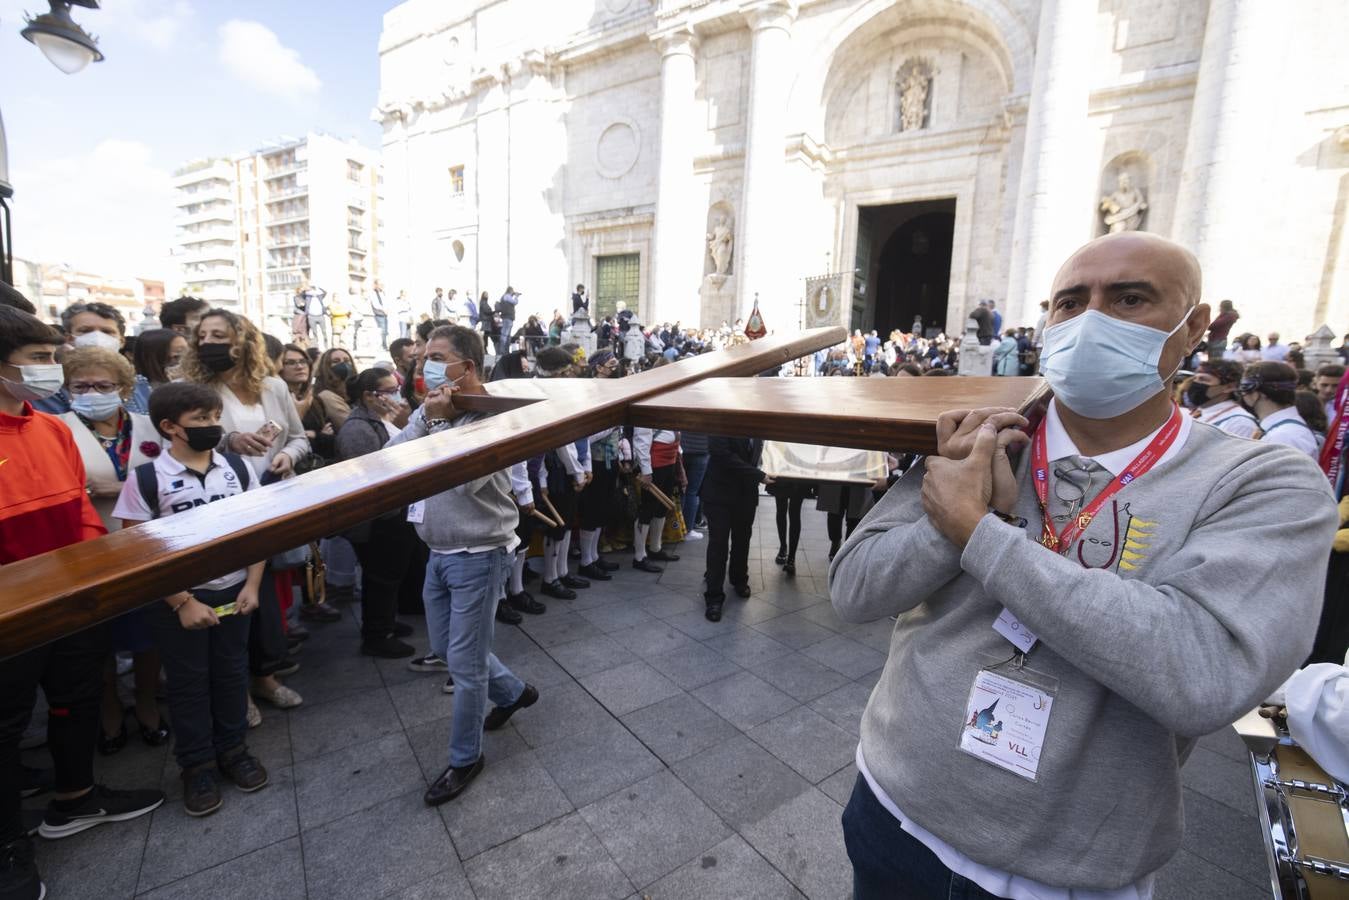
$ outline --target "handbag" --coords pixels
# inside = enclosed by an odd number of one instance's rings
[[[326,602],[326,566],[323,561],[318,542],[307,545],[309,556],[304,566],[305,588],[304,595],[307,605],[316,605]]]

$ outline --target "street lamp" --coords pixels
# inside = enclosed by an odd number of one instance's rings
[[[75,74],[92,62],[102,61],[104,57],[98,47],[97,40],[70,17],[71,5],[92,9],[99,9],[99,0],[49,0],[49,12],[36,17],[27,16],[27,25],[21,32],[24,38],[37,46],[50,61],[66,74]],[[14,193],[9,181],[6,137],[2,118],[0,118],[0,281],[13,285],[12,221],[7,201]]]
[[[70,9],[72,4],[96,10],[99,6],[99,0],[49,0],[50,11],[37,17],[27,17],[28,24],[21,33],[26,39],[35,44],[54,65],[66,74],[75,74],[92,62],[102,61],[104,57],[98,48],[97,39],[72,19]]]

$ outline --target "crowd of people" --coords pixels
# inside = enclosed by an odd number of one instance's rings
[[[122,752],[131,731],[150,747],[173,741],[188,814],[208,816],[225,803],[223,785],[256,792],[269,776],[246,742],[265,708],[294,709],[304,698],[283,680],[298,669],[311,628],[357,615],[360,652],[441,676],[455,700],[445,768],[424,795],[431,806],[455,799],[483,771],[482,736],[541,700],[491,649],[494,624],[516,624],[611,578],[628,551],[631,569],[655,575],[703,541],[705,618],[720,622],[728,597],[749,598],[748,551],[761,490],[776,502],[779,567],[794,577],[805,501],[827,512],[833,605],[847,621],[899,616],[889,660],[864,717],[856,787],[843,821],[859,897],[891,896],[893,885],[963,877],[993,896],[1069,896],[1049,884],[1136,898],[1179,840],[1176,744],[1227,723],[1305,659],[1343,659],[1349,635],[1342,611],[1345,569],[1337,552],[1326,570],[1349,420],[1344,366],[1301,369],[1297,346],[1228,337],[1237,313],[1226,303],[1210,324],[1192,257],[1159,238],[1122,235],[1091,244],[1068,262],[1086,274],[1056,291],[1037,326],[1003,331],[995,303],[980,304],[979,328],[1009,344],[997,374],[1045,374],[1057,398],[1039,430],[1013,411],[951,411],[938,423],[939,453],[922,464],[898,451],[874,485],[777,479],[764,470],[759,439],[615,426],[368,521],[181,591],[0,665],[0,894],[35,899],[40,885],[19,798],[53,792],[37,832],[51,839],[151,812],[165,800],[158,788],[122,790],[94,783],[93,756]],[[27,488],[0,501],[0,565],[170,515],[482,420],[460,402],[496,379],[618,378],[744,341],[743,323],[693,331],[671,322],[642,329],[626,309],[590,322],[588,294],[577,284],[570,317],[515,319],[522,294],[509,288],[497,303],[438,291],[429,316],[406,327],[400,300],[374,317],[387,358],[361,365],[355,337],[321,288],[299,290],[288,344],[247,319],[188,296],[163,304],[156,328],[131,336],[118,310],[97,302],[70,306],[57,328],[40,321],[19,294],[0,285],[0,455]],[[765,375],[907,377],[955,374],[957,342],[915,333],[855,333],[842,345]],[[1029,768],[985,748],[1000,728],[974,715],[958,742],[904,713],[915,691],[940,707],[999,700],[1034,688],[1066,709],[1054,732],[1019,723],[1039,743]],[[47,697],[52,772],[21,767],[17,751],[40,685]],[[975,846],[985,796],[1009,797],[1034,814]],[[1097,276],[1111,266],[1137,269],[1154,296],[1135,306]],[[1278,649],[1260,631],[1294,613],[1311,622]],[[1108,732],[1131,733],[1149,771],[1120,763]],[[1215,584],[1280,599],[1262,611],[1220,599]],[[1041,822],[1078,822],[1071,834],[1098,835],[1109,813],[1108,842],[1034,833]],[[1014,672],[1000,668],[1004,616],[1042,647],[1012,639]],[[1287,562],[1276,578],[1244,550],[1252,540]],[[413,647],[406,615],[425,616],[428,647]],[[583,318],[598,346],[588,353],[569,326]],[[1114,520],[1114,538],[1087,531],[1097,513]],[[132,703],[123,704],[118,673],[132,672]],[[169,715],[156,703],[162,673]]]

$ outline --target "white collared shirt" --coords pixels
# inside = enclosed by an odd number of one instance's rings
[[[1049,405],[1045,421],[1047,459],[1051,462],[1071,455],[1082,455],[1062,424],[1057,411],[1057,399]],[[1163,428],[1164,424],[1138,441],[1125,447],[1089,458],[1114,475],[1118,475],[1139,455]],[[1168,461],[1180,452],[1189,436],[1193,419],[1182,414],[1180,428],[1176,439],[1154,465],[1160,465]]]
[[[1258,424],[1254,416],[1235,401],[1229,399],[1199,409],[1198,421],[1214,426],[1227,433],[1246,439],[1254,439]]]
[[[1297,411],[1296,407],[1291,406],[1276,411],[1260,420],[1260,428],[1264,433],[1260,440],[1269,443],[1282,444],[1303,452],[1314,458],[1318,457],[1320,449],[1316,434]]]
[[[136,522],[143,522],[187,511],[243,492],[259,485],[251,478],[246,489],[233,468],[220,452],[212,451],[210,462],[204,474],[189,469],[166,450],[153,460],[157,486],[158,510],[152,510],[147,506],[134,470],[130,471],[112,513],[113,518]],[[220,591],[246,580],[247,569],[240,569],[194,587],[198,590]]]

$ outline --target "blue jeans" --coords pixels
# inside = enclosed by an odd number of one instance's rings
[[[479,760],[487,699],[499,706],[509,706],[518,700],[526,685],[499,661],[491,651],[496,604],[504,595],[511,557],[503,547],[477,553],[431,554],[426,571],[423,596],[431,652],[445,660],[456,687],[449,744],[449,766],[457,767],[469,766]]]
[[[891,900],[902,897],[911,900],[997,900],[996,896],[948,869],[932,851],[902,828],[900,822],[877,799],[863,776],[858,774],[852,795],[841,818],[847,852],[854,869],[854,900]]]
[[[698,494],[708,466],[709,453],[684,453],[683,460],[687,483],[683,501],[683,513],[686,529],[694,529],[702,503]]]

